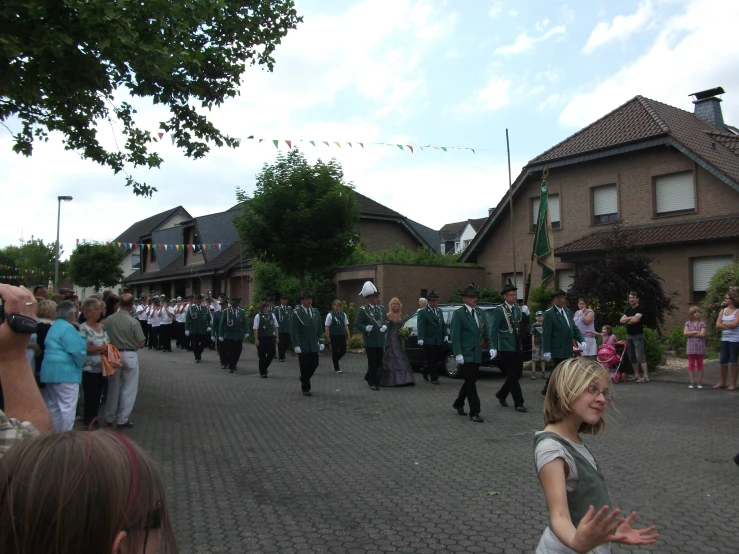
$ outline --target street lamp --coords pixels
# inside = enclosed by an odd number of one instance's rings
[[[58,210],[57,225],[56,248],[55,264],[54,285],[54,293],[58,295],[58,286],[59,264],[59,251],[60,229],[60,217],[61,203],[62,201],[69,202],[73,200],[73,196],[58,196]]]

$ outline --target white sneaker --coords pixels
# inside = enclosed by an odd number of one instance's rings
[[[689,389],[695,389],[696,387],[692,384],[690,384],[689,387]]]
[[[695,387],[698,389],[703,389],[704,387],[700,384],[699,384]]]

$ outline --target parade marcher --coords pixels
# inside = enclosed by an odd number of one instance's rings
[[[295,352],[298,356],[302,393],[306,396],[311,396],[311,379],[319,363],[319,352],[324,350],[324,336],[319,312],[312,307],[312,295],[305,291],[301,295],[301,305],[293,310],[291,316],[291,339]]]
[[[276,317],[272,311],[269,301],[261,303],[261,311],[255,315],[253,323],[254,337],[258,355],[260,376],[263,378],[268,378],[268,369],[276,353],[276,346],[279,342],[279,324]]]
[[[218,336],[218,341],[222,343],[221,348],[225,349],[225,357],[229,371],[232,373],[236,371],[236,367],[242,352],[244,338],[248,335],[248,323],[245,310],[239,306],[241,298],[235,295],[231,300],[231,305],[223,310],[226,312],[220,317]]]
[[[346,353],[347,349],[347,340],[350,335],[347,315],[341,309],[341,301],[337,299],[332,302],[332,311],[326,316],[325,325],[324,323],[327,340],[331,347],[332,359],[335,373],[343,373],[338,363]]]
[[[225,342],[218,340],[218,334],[220,331],[220,323],[228,303],[228,299],[224,298],[220,301],[221,310],[213,312],[213,318],[211,330],[211,340],[216,341],[216,349],[219,355],[220,365],[222,369],[226,369],[228,365],[228,359],[227,361]]]
[[[429,381],[429,373],[432,384],[439,385],[439,371],[444,362],[444,343],[449,342],[449,335],[442,311],[437,308],[439,296],[433,289],[427,296],[427,307],[419,309],[417,321],[418,329],[418,345],[423,347],[426,361],[422,371],[422,375],[425,381]]]
[[[278,357],[280,362],[285,362],[285,353],[290,344],[290,330],[292,307],[288,305],[288,299],[287,295],[283,294],[280,297],[280,305],[273,307],[272,311],[276,317],[279,324],[279,332]]]
[[[521,412],[529,411],[525,406],[520,383],[523,367],[523,360],[520,330],[523,314],[521,309],[516,302],[517,294],[517,289],[514,284],[509,281],[501,291],[505,302],[494,309],[492,319],[490,332],[491,338],[491,358],[497,358],[506,373],[506,380],[496,395],[499,402],[504,408],[508,406],[506,399],[510,393],[514,402],[515,410]]]
[[[385,323],[386,315],[384,308],[379,305],[379,292],[372,282],[366,281],[360,294],[367,299],[368,304],[358,309],[354,324],[354,327],[362,333],[363,344],[368,362],[368,369],[364,378],[372,390],[379,391],[380,373],[382,368],[385,343],[385,333],[388,327]]]
[[[463,299],[464,305],[453,314],[451,325],[451,338],[453,354],[460,367],[460,374],[464,380],[458,396],[453,405],[459,415],[467,415],[464,411],[465,399],[469,405],[469,416],[471,420],[480,423],[484,421],[480,414],[480,401],[476,387],[476,383],[482,358],[482,341],[485,340],[487,345],[491,343],[490,334],[483,311],[476,307],[478,295],[475,285],[468,285],[463,291]],[[491,350],[489,355],[493,356],[495,351]]]
[[[187,308],[185,323],[185,335],[190,338],[191,343],[195,359],[195,363],[200,363],[203,351],[210,337],[209,333],[211,329],[209,311],[207,306],[203,305],[203,294],[196,294],[191,305]]]
[[[148,323],[148,318],[149,300],[145,297],[140,297],[140,303],[136,309],[136,318],[139,322],[146,338],[146,346],[148,346],[150,339],[149,335],[150,331]]]
[[[172,352],[171,342],[174,328],[174,311],[170,304],[169,300],[165,298],[160,311],[160,329],[159,333],[160,339],[160,349],[164,352]]]
[[[159,328],[160,324],[159,315],[159,311],[161,307],[159,297],[154,295],[148,316],[147,322],[150,328],[150,334],[149,349],[153,349],[157,350],[160,348],[159,341]]]
[[[573,342],[577,341],[581,349],[585,348],[585,339],[578,327],[576,326],[572,312],[565,307],[566,295],[562,289],[554,290],[553,307],[547,310],[544,315],[542,334],[542,342],[543,358],[545,362],[553,361],[555,366],[565,360],[574,357]],[[549,381],[548,377],[541,395],[546,395]]]
[[[174,319],[176,342],[176,348],[183,350],[185,342],[184,330],[185,312],[186,302],[182,297],[178,296],[176,300],[176,304],[173,309],[174,313]]]

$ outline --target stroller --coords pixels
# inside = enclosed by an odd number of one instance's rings
[[[625,372],[620,371],[620,367],[626,352],[626,341],[619,341],[611,344],[603,344],[598,348],[597,355],[598,362],[609,372],[612,383],[625,382],[626,378]],[[621,353],[618,352],[620,346]]]

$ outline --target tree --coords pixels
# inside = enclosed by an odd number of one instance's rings
[[[715,329],[715,323],[718,317],[719,312],[723,309],[724,299],[726,294],[730,289],[739,292],[739,262],[735,262],[722,267],[715,273],[710,282],[702,303],[703,312],[707,326],[707,334],[709,341],[715,348],[719,346],[722,331]]]
[[[223,134],[197,109],[210,110],[236,95],[246,66],[257,65],[273,70],[273,52],[287,32],[303,20],[296,12],[293,0],[243,0],[239,2],[204,0],[200,2],[80,0],[50,2],[43,0],[5,0],[0,9],[0,123],[17,117],[22,128],[14,134],[13,151],[30,157],[35,139],[46,141],[50,131],[62,132],[66,149],[77,151],[85,158],[127,175],[127,186],[133,186],[134,194],[150,196],[156,188],[135,181],[124,169],[125,165],[159,167],[163,160],[157,153],[148,150],[155,136],[135,123],[135,108],[127,102],[114,103],[121,88],[132,98],[146,98],[169,109],[171,117],[159,125],[190,158],[202,158],[210,149],[210,145],[237,147],[238,140]],[[108,150],[98,142],[96,124],[110,122],[114,115],[126,140],[122,150]]]
[[[121,253],[115,247],[95,244],[79,244],[70,256],[69,265],[70,278],[79,287],[93,287],[96,291],[105,286],[113,286],[119,283],[123,277],[123,271],[120,266],[122,257]]]
[[[254,196],[250,198],[241,190],[237,190],[237,196],[242,205],[242,213],[234,217],[234,223],[249,255],[260,260],[278,264],[286,274],[297,278],[301,289],[305,288],[307,274],[324,274],[340,264],[352,251],[358,239],[355,227],[360,212],[351,184],[344,184],[341,166],[334,159],[327,163],[318,160],[315,165],[310,165],[300,151],[293,149],[286,155],[280,153],[274,165],[266,164],[257,178]]]
[[[0,265],[11,267],[0,270],[0,274],[7,277],[1,281],[16,285],[33,286],[39,284],[44,284],[53,277],[56,255],[56,243],[45,244],[42,239],[31,239],[18,247],[10,245],[0,250]],[[60,272],[66,271],[66,262],[61,262],[59,268]],[[60,256],[64,252],[60,247]]]
[[[478,303],[483,304],[499,304],[503,302],[503,299],[499,292],[491,288],[481,287],[477,287],[478,297]],[[463,289],[459,289],[453,293],[450,302],[455,303],[459,303],[463,302]]]
[[[301,290],[309,290],[313,296],[313,305],[323,313],[331,310],[331,303],[336,297],[335,286],[330,271],[323,274],[313,273],[307,273],[304,287],[301,287],[297,278],[284,273],[276,263],[256,261],[252,264],[254,268],[254,289],[253,296],[257,309],[259,309],[259,303],[264,300],[278,302],[279,296],[283,294],[289,298],[289,303],[293,305],[299,300]]]
[[[664,323],[664,315],[678,309],[674,302],[678,292],[669,293],[664,290],[663,279],[651,269],[651,265],[654,259],[638,249],[630,241],[626,233],[616,226],[613,232],[607,233],[603,239],[603,249],[606,253],[605,260],[579,268],[573,283],[567,291],[567,303],[570,308],[575,309],[579,298],[586,298],[589,306],[594,310],[599,324],[617,325],[621,317],[628,307],[627,303],[629,292],[634,291],[639,292],[640,302],[645,308],[643,323],[649,327],[655,328]]]

